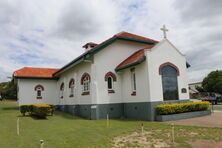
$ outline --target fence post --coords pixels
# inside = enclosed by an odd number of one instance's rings
[[[211,105],[212,107],[211,108],[211,112],[214,113],[214,106],[212,101]]]
[[[141,127],[141,131],[143,136],[144,130],[144,126],[142,122]]]
[[[20,129],[19,124],[19,117],[17,120],[17,133],[18,137],[20,133],[20,130],[19,127]]]
[[[175,133],[174,129],[175,131],[174,127],[174,123],[170,124],[172,125],[172,145],[174,148],[175,143],[174,145],[175,141]]]
[[[107,112],[107,127],[109,127],[109,114]]]
[[[44,140],[40,140],[40,148],[44,148]]]

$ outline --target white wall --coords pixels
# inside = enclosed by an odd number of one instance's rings
[[[118,103],[123,102],[122,91],[122,78],[121,74],[119,74],[115,73],[115,68],[124,60],[138,50],[143,48],[148,44],[144,44],[126,41],[115,41],[115,42],[108,46],[104,49],[94,55],[93,72],[94,70],[94,79],[96,83],[97,87],[96,95],[97,100],[96,100],[98,104],[109,103]],[[115,93],[108,93],[107,86],[107,82],[104,80],[105,74],[110,71],[113,72],[117,76],[117,80],[118,81],[114,82],[114,87]],[[129,87],[131,86],[126,86]]]
[[[198,90],[196,90],[196,87],[202,87],[202,82],[197,82],[199,83],[195,83],[189,84],[189,85],[191,92],[195,91],[198,92]]]
[[[88,63],[84,62],[74,67],[63,73],[62,74],[60,77],[60,78],[57,83],[57,87],[56,91],[60,92],[60,87],[61,83],[64,82],[64,88],[63,99],[60,98],[60,93],[59,93],[57,97],[59,100],[59,104],[64,105],[64,104],[68,105],[78,104],[91,104],[92,102],[92,101],[91,97],[93,92],[92,89],[92,82],[91,67],[91,63]],[[82,76],[85,72],[90,74],[91,78],[91,80],[90,95],[82,95],[82,91],[81,78]],[[75,86],[74,93],[74,97],[70,97],[69,81],[73,78],[75,81]]]
[[[175,65],[179,68],[180,75],[177,77],[178,83],[179,99],[189,99],[188,79],[185,56],[181,55],[177,49],[173,46],[166,40],[163,40],[150,51],[147,51],[146,53],[148,65],[149,80],[150,90],[150,95],[151,101],[163,101],[162,79],[161,75],[159,75],[159,66],[164,63],[169,62],[173,63]],[[187,93],[182,93],[180,89],[185,88],[187,89]]]
[[[54,104],[54,105],[58,104],[57,94],[56,87],[56,80],[51,80],[41,79],[43,80],[37,79],[19,79],[18,82],[18,99],[19,105],[26,104]],[[42,99],[37,99],[37,93],[34,89],[36,88],[34,87],[40,84],[44,87],[44,91],[42,91]]]
[[[123,102],[127,103],[128,102],[148,102],[150,101],[149,94],[148,74],[147,71],[147,63],[145,60],[144,62],[134,67],[135,68],[136,82],[136,95],[134,96],[130,95],[132,94],[131,74],[130,68],[126,69],[122,72],[122,86],[123,98]]]
[[[94,59],[92,63],[88,62],[84,62],[68,70],[60,75],[59,81],[51,80],[23,79],[18,80],[19,90],[18,94],[20,104],[44,103],[57,104],[71,104],[101,104],[110,103],[133,102],[163,101],[162,82],[161,74],[159,76],[159,66],[166,62],[170,62],[174,64],[179,68],[180,74],[178,77],[178,81],[179,99],[188,99],[189,97],[188,80],[185,57],[178,52],[168,41],[162,41],[150,51],[146,51],[146,61],[136,66],[135,65],[136,79],[136,83],[137,87],[136,96],[131,96],[132,91],[131,86],[131,77],[130,68],[124,70],[119,73],[115,73],[115,68],[124,60],[138,50],[145,47],[147,44],[143,44],[125,41],[116,41],[99,52],[94,55]],[[82,86],[80,82],[82,76],[85,72],[89,73],[91,77],[90,95],[82,96]],[[104,80],[105,74],[110,71],[117,75],[117,82],[114,82],[114,87],[115,93],[108,93],[107,86],[107,82]],[[36,92],[34,91],[34,87],[39,84],[43,85],[45,89],[42,94],[44,99],[36,99]],[[74,97],[70,97],[69,80],[74,77],[75,83]],[[60,99],[60,86],[63,81],[65,85],[63,95],[63,99]],[[182,88],[187,88],[187,93],[181,93]]]

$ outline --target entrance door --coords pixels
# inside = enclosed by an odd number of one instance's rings
[[[178,72],[177,74],[177,69],[176,69],[173,67],[169,65],[167,65],[161,68],[162,80],[163,93],[163,97],[164,101],[171,100],[177,100],[179,99],[178,92],[178,87],[177,76]]]

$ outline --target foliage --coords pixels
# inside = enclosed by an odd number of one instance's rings
[[[49,103],[50,108],[50,112],[52,116],[53,115],[55,110],[55,106],[50,104]]]
[[[220,102],[222,102],[222,96],[218,97],[217,96],[217,101]]]
[[[32,105],[21,105],[20,107],[20,111],[23,115],[24,116],[27,114],[25,113],[29,113],[29,115],[32,111]]]
[[[185,103],[179,103],[165,104],[161,104],[156,107],[157,114],[159,115],[163,115],[174,114],[187,112],[198,111],[207,110],[209,107],[210,103],[208,102],[187,102]]]
[[[32,105],[32,110],[31,114],[41,118],[46,118],[47,115],[51,113],[51,106],[46,104],[36,104]]]
[[[8,81],[10,82],[4,82],[0,83],[0,93],[2,97],[2,98],[7,99],[16,99],[17,97],[17,85],[12,81]]]
[[[213,72],[209,73],[207,77],[205,77],[202,83],[202,85],[205,91],[206,90],[208,92],[213,92],[217,93],[222,94],[222,70],[217,70],[215,71],[211,71]]]
[[[194,88],[199,92],[206,92],[206,91],[203,87],[197,86]]]
[[[54,105],[42,104],[33,104],[29,105],[21,105],[20,107],[20,111],[23,115],[24,116],[25,116],[27,112],[30,115],[34,115],[41,118],[45,118],[48,115],[53,115],[54,109],[55,109]]]

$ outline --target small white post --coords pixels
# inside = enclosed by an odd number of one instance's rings
[[[142,122],[141,127],[141,132],[143,136],[144,130],[144,126]]]
[[[174,148],[175,136],[174,133],[175,135],[174,131],[175,133],[174,128],[174,123],[170,124],[172,125],[172,145]]]
[[[44,148],[44,140],[40,140],[40,148]]]
[[[107,127],[109,127],[109,114],[107,112]]]
[[[19,129],[20,131],[19,126],[19,117],[17,120],[17,133],[18,137],[20,133]]]

